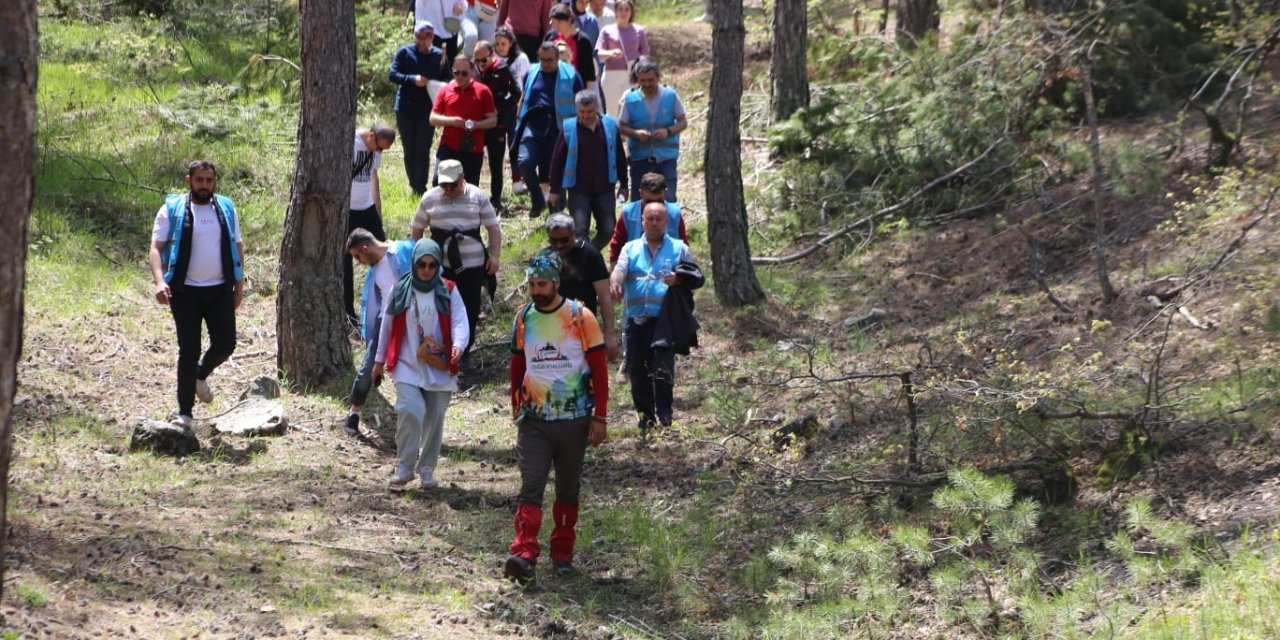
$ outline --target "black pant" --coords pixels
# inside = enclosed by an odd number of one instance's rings
[[[478,318],[481,306],[483,287],[487,275],[483,267],[463,269],[460,273],[447,268],[444,271],[443,276],[448,279],[454,281],[465,306],[470,335],[470,341],[464,352],[464,356],[469,354],[477,340]]]
[[[516,40],[521,51],[524,52],[533,65],[537,66],[537,58],[539,49],[543,41],[543,37],[535,35],[515,34]],[[530,72],[535,73],[539,71],[536,69],[530,69]]]
[[[363,228],[371,233],[381,242],[386,240],[381,217],[375,205],[364,210],[349,210],[347,230],[348,234],[356,228]],[[348,252],[343,262],[344,268],[344,303],[349,323],[357,325],[358,319],[354,309],[353,272],[353,259]]]
[[[497,209],[501,203],[501,197],[504,185],[504,172],[503,163],[507,146],[507,128],[494,128],[485,131],[485,145],[490,173],[490,202]]]
[[[459,49],[458,41],[459,39],[459,34],[455,34],[451,39],[447,40],[436,34],[433,38],[433,45],[441,49],[443,53],[443,65],[446,70],[452,70],[454,60],[458,53]]]
[[[442,143],[437,150],[436,156],[437,160],[436,171],[432,181],[433,186],[438,185],[438,177],[439,166],[442,161],[451,159],[457,160],[462,164],[465,178],[468,184],[479,186],[484,156],[484,152],[474,152],[476,153],[458,151],[448,148]],[[465,142],[470,142],[469,136]]]
[[[553,466],[555,470],[556,502],[576,504],[579,499],[583,461],[588,442],[589,416],[573,420],[545,421],[526,416],[520,420],[517,437],[516,450],[521,477],[521,486],[517,504],[528,504],[541,507],[548,477]]]
[[[626,363],[631,385],[631,396],[636,410],[647,420],[667,425],[672,423],[675,352],[670,349],[655,349],[651,346],[656,323],[651,319],[648,323],[638,324],[631,320],[626,321]]]
[[[205,287],[185,286],[170,295],[170,307],[175,323],[178,345],[177,378],[177,396],[180,415],[192,416],[196,381],[205,379],[234,352],[236,344],[235,309],[233,288],[229,284]],[[210,338],[210,347],[201,358],[202,323],[207,327]]]
[[[396,122],[403,148],[405,169],[410,187],[419,196],[426,191],[428,179],[431,171],[431,149],[435,135],[435,128],[429,122],[429,106],[426,113],[396,112]]]

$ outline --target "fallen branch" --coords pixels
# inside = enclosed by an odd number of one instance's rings
[[[1019,225],[1018,230],[1023,236],[1029,248],[1031,255],[1031,264],[1029,272],[1037,286],[1050,302],[1061,311],[1068,314],[1075,314],[1074,308],[1060,300],[1052,291],[1048,284],[1044,273],[1043,260],[1043,254],[1037,241],[1023,226]]]
[[[1277,189],[1273,189],[1268,196],[1260,214],[1248,222],[1232,242],[1224,249],[1213,263],[1204,270],[1187,279],[1180,285],[1164,292],[1154,292],[1148,295],[1148,299],[1153,297],[1158,299],[1160,303],[1165,303],[1176,297],[1190,287],[1203,281],[1217,270],[1233,255],[1238,251],[1248,233],[1259,223],[1269,216],[1271,206],[1277,194]]]
[[[997,140],[975,158],[942,176],[935,179],[897,203],[889,206],[863,217],[839,230],[825,236],[808,248],[795,253],[783,256],[764,256],[752,258],[752,263],[760,265],[779,265],[799,261],[815,253],[840,238],[852,232],[861,226],[889,214],[904,208],[921,196],[940,185],[950,181],[986,158],[1003,140]]]
[[[111,183],[133,188],[140,189],[161,194],[168,194],[165,190],[149,186],[111,178],[106,178],[94,176],[86,176],[75,179],[78,181],[90,181]]]

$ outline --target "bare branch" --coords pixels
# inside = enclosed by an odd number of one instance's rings
[[[841,237],[852,232],[862,225],[870,223],[884,216],[904,208],[922,195],[962,174],[986,158],[1004,139],[996,140],[978,156],[944,175],[935,179],[897,203],[867,215],[839,230],[825,236],[810,247],[795,253],[783,256],[761,256],[752,258],[752,263],[762,265],[780,265],[799,261],[815,253]]]

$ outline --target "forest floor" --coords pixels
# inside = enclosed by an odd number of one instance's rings
[[[11,480],[3,627],[23,638],[618,638],[799,637],[812,637],[772,600],[786,574],[769,555],[799,534],[840,523],[886,499],[906,504],[928,498],[850,479],[864,471],[902,471],[904,410],[896,385],[835,380],[847,373],[894,370],[924,357],[963,360],[965,349],[1011,349],[1034,366],[1057,367],[1050,355],[1079,344],[1106,352],[1118,378],[1136,377],[1124,354],[1165,335],[1159,374],[1171,386],[1221,381],[1222,419],[1192,423],[1175,444],[1125,479],[1100,480],[1108,452],[1081,446],[1071,460],[1080,486],[1071,507],[1047,508],[1034,544],[1060,564],[1051,574],[1062,577],[1077,554],[1100,551],[1133,496],[1150,497],[1161,515],[1191,524],[1208,538],[1272,554],[1280,494],[1277,334],[1264,320],[1276,290],[1273,263],[1280,246],[1274,212],[1247,234],[1237,257],[1198,287],[1188,311],[1211,328],[1198,329],[1148,304],[1140,293],[1217,256],[1259,209],[1241,209],[1193,243],[1178,243],[1160,224],[1169,217],[1166,192],[1190,192],[1176,171],[1151,195],[1108,201],[1110,250],[1123,298],[1105,309],[1095,297],[1087,222],[1060,227],[1021,211],[897,233],[844,256],[760,270],[772,302],[747,314],[721,308],[709,287],[698,295],[702,347],[678,365],[676,427],[643,442],[630,415],[625,383],[612,388],[610,440],[587,454],[575,577],[558,579],[542,566],[536,583],[523,589],[501,579],[518,482],[506,390],[509,319],[520,302],[518,261],[541,245],[541,220],[507,216],[502,285],[476,344],[480,373],[465,377],[449,408],[437,490],[386,491],[394,450],[393,389],[373,394],[358,440],[342,435],[346,383],[285,391],[290,430],[281,438],[237,439],[212,435],[207,422],[232,407],[251,379],[276,373],[274,259],[260,252],[238,324],[237,353],[210,379],[218,398],[196,410],[203,451],[179,460],[128,452],[130,427],[138,417],[161,419],[171,410],[174,349],[169,313],[151,299],[142,237],[58,253],[52,232],[35,225]],[[680,196],[689,212],[695,254],[706,261],[705,198],[700,174],[709,28],[687,23],[653,31],[654,48],[670,52],[668,80],[682,90],[692,119]],[[1048,277],[1079,313],[1055,313],[1026,274],[1031,252],[1016,226],[1022,221],[1043,248]],[[942,615],[923,615],[889,636],[949,638],[983,635]],[[822,426],[797,447],[774,450],[770,438],[779,426],[809,414]],[[1153,586],[1137,611],[1185,608],[1180,583]],[[963,418],[921,402],[933,439],[964,428]],[[743,165],[749,188],[762,186],[763,145],[747,144]],[[408,196],[391,193],[387,229],[408,229]],[[1086,444],[1121,439],[1124,421],[1102,420]],[[888,315],[864,330],[846,328],[844,320],[875,307]],[[404,188],[395,151],[384,162],[388,190]],[[87,278],[48,256],[72,255],[93,265]],[[1117,126],[1106,134],[1134,138],[1155,127]],[[1011,462],[996,440],[981,464]],[[743,114],[761,108],[760,88],[749,86]],[[1085,192],[1076,184],[1049,196],[1065,203]],[[945,469],[953,451],[925,461]],[[147,229],[153,209],[133,213]],[[1256,156],[1274,157],[1273,141]],[[770,214],[752,207],[753,223]],[[969,346],[947,341],[962,332]]]

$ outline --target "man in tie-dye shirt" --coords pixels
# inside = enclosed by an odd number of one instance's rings
[[[549,540],[554,573],[563,576],[575,573],[572,562],[583,459],[587,445],[598,446],[606,437],[608,390],[607,348],[593,313],[578,301],[564,298],[558,291],[562,263],[557,253],[546,249],[529,261],[526,271],[531,302],[516,313],[512,337],[511,384],[512,409],[518,428],[516,448],[521,480],[514,525],[515,535],[504,570],[506,576],[523,584],[532,579],[541,548],[538,537],[543,515],[543,497],[550,470],[555,469],[554,527]]]

